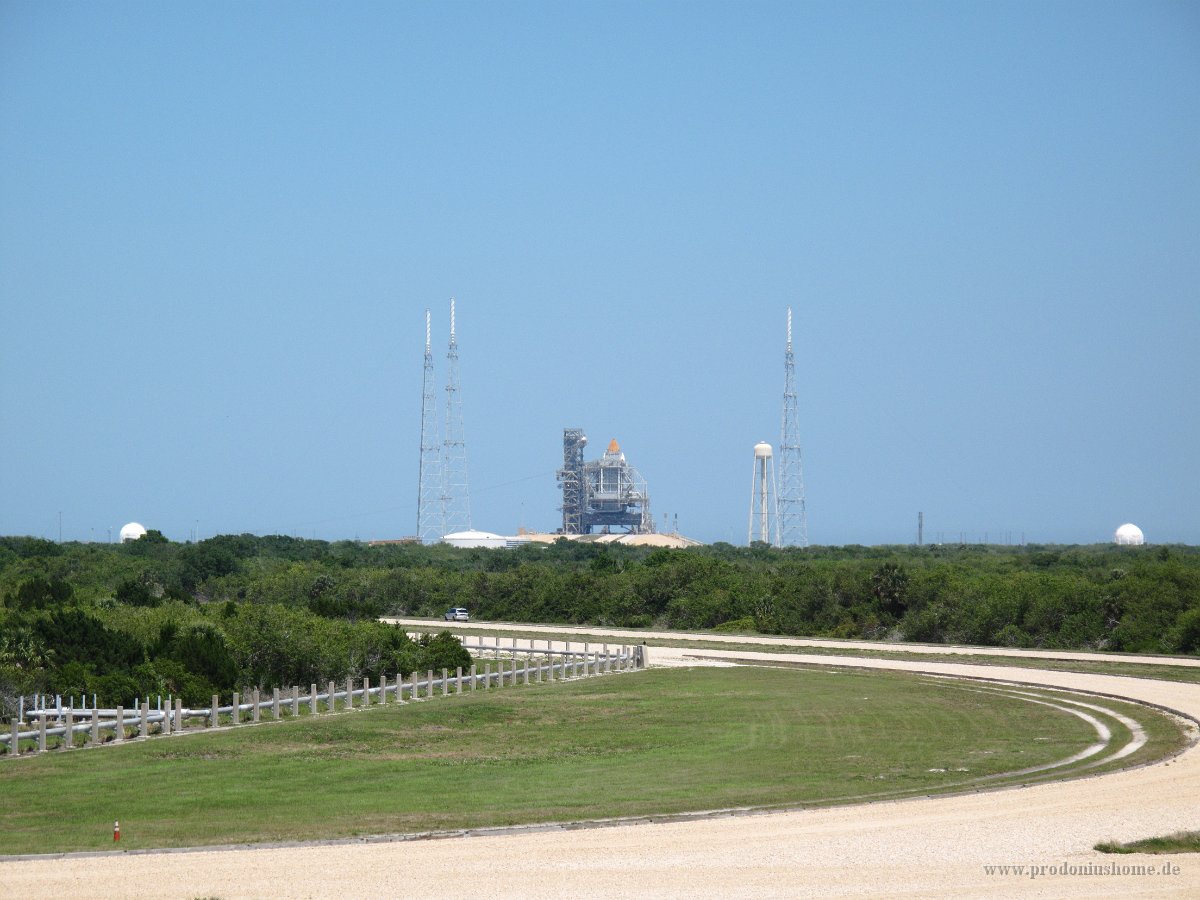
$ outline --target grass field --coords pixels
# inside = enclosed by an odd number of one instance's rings
[[[1093,848],[1101,852],[1123,854],[1141,853],[1154,854],[1200,853],[1200,832],[1180,832],[1165,836],[1148,838],[1124,843],[1116,842],[1101,842]]]
[[[982,778],[1063,759],[1096,740],[1093,728],[1073,715],[958,682],[894,673],[700,667],[662,670],[473,694],[382,708],[23,759],[0,765],[0,854],[110,849],[112,822],[122,821],[122,849],[305,839],[671,813],[732,807],[825,804],[962,789]],[[1127,703],[1120,708],[1148,726],[1152,742],[1127,763],[1162,755],[1180,746],[1180,730],[1160,714]]]

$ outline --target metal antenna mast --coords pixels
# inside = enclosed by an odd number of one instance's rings
[[[468,466],[459,381],[459,362],[456,331],[455,300],[450,298],[450,336],[447,356],[448,364],[443,449],[443,512],[447,534],[471,529],[471,521],[468,482]]]
[[[795,382],[795,369],[792,336],[792,308],[787,308],[787,340],[785,356],[785,382],[779,460],[779,475],[777,500],[779,542],[781,546],[808,547],[807,523],[799,429],[798,403]]]
[[[431,342],[431,313],[427,308],[425,314],[426,333],[421,414],[421,433],[419,475],[419,492],[417,518],[417,534],[423,543],[436,543],[445,533],[442,503],[443,489],[437,419],[437,402]]]

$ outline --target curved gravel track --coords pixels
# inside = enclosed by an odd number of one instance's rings
[[[558,897],[579,892],[608,897],[791,897],[821,895],[913,897],[995,897],[1200,896],[1200,855],[1103,855],[1090,849],[1098,840],[1127,840],[1181,830],[1200,830],[1200,749],[1195,745],[1167,762],[1096,777],[986,793],[841,807],[575,830],[530,830],[443,839],[125,855],[113,854],[0,862],[0,887],[12,896],[269,897],[484,895],[527,898]],[[926,672],[1104,693],[1160,705],[1200,720],[1200,684],[1011,667],[788,653],[789,662]],[[779,659],[755,652],[653,647],[651,664],[696,665]],[[1111,867],[1173,867],[1172,874],[1110,874]],[[985,866],[1026,866],[1023,873],[988,873]],[[657,637],[637,632],[638,641]]]

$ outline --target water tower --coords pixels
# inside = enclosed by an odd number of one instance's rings
[[[778,511],[775,507],[777,502],[774,481],[773,454],[772,446],[764,441],[755,445],[751,492],[748,537],[748,543],[752,544],[758,541],[778,546]]]

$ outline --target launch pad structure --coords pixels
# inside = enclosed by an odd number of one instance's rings
[[[617,441],[613,438],[601,459],[585,462],[583,452],[588,440],[582,429],[566,428],[563,437],[563,467],[556,473],[563,494],[561,530],[563,534],[619,533],[646,534],[654,532],[647,485],[638,471],[628,463]]]

